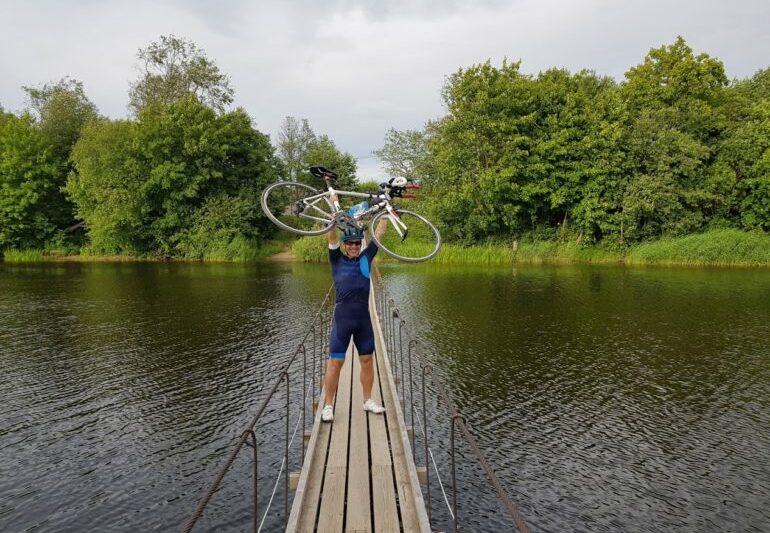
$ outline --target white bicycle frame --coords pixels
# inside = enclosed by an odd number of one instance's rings
[[[318,202],[324,199],[333,206],[333,214],[343,212],[338,200],[332,201],[328,198],[334,195],[367,199],[371,200],[374,196],[371,194],[354,192],[355,191],[338,191],[329,185],[326,192],[305,198],[302,201],[306,206],[312,208],[322,214],[323,218],[308,215],[303,212],[298,216],[319,221],[324,223],[328,223],[327,213],[317,206]],[[408,230],[407,226],[398,215],[390,202],[391,197],[385,192],[376,195],[377,202],[366,210],[356,214],[352,217],[357,224],[363,218],[372,216],[383,209],[387,211],[389,221],[402,239]]]

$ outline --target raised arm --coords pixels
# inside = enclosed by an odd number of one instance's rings
[[[337,232],[337,228],[335,227],[327,233],[329,248],[336,248],[339,246],[339,242]],[[336,194],[332,194],[329,199],[333,202],[338,202],[338,198]]]

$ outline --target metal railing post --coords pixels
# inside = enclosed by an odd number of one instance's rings
[[[414,419],[415,415],[414,408],[413,383],[412,362],[412,347],[417,344],[417,340],[411,338],[408,345],[408,353],[409,375],[410,381],[409,385],[410,395],[410,420],[413,434],[412,443],[412,455],[414,458],[415,452],[415,442],[416,440]]]
[[[398,351],[399,351],[401,374],[401,389],[402,405],[406,405],[406,394],[405,371],[403,361],[403,353],[402,331],[406,323],[404,320],[399,317],[398,342],[399,346]]]
[[[452,487],[453,489],[453,500],[452,504],[453,510],[453,523],[454,531],[458,532],[457,492],[455,458],[455,423],[460,420],[465,423],[464,417],[460,413],[455,413],[452,418],[450,436],[451,458]]]
[[[285,462],[286,466],[284,490],[284,530],[287,527],[289,514],[288,507],[289,479],[289,427],[290,405],[290,386],[289,373],[284,370],[283,375],[286,381],[286,419],[285,442]],[[304,448],[304,441],[303,443],[303,450]]]
[[[253,430],[245,430],[246,438],[245,444],[253,448],[253,525],[254,533],[257,533],[259,520],[258,515],[258,448],[256,436]],[[251,437],[252,442],[249,442],[248,437]]]
[[[426,373],[432,371],[432,367],[428,365],[423,367],[422,374],[422,392],[423,412],[424,434],[424,450],[426,470],[427,503],[428,518],[430,524],[431,516],[431,504],[430,481],[430,471],[428,463],[429,459],[429,449],[428,444],[429,440],[428,423],[426,400],[426,389],[425,382]]]

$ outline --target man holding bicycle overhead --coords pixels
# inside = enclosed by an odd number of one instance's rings
[[[362,250],[363,231],[353,226],[347,226],[342,233],[342,244],[345,254],[341,251],[336,228],[328,232],[329,256],[336,293],[336,301],[332,331],[330,337],[330,354],[324,383],[325,391],[324,406],[322,410],[322,421],[327,422],[333,421],[333,403],[346,353],[351,337],[358,351],[361,366],[360,379],[363,391],[364,411],[380,414],[386,410],[371,398],[374,374],[373,367],[374,335],[368,306],[369,298],[371,264],[379,249],[373,240]],[[379,240],[387,228],[388,219],[384,216],[375,229],[376,235]],[[338,202],[336,195],[331,195],[331,201]]]

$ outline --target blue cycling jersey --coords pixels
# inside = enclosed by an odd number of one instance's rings
[[[357,258],[351,258],[344,255],[338,247],[329,250],[329,256],[336,293],[336,303],[368,303],[370,282],[370,270],[371,264],[378,250],[377,244],[372,240],[360,254]]]
[[[333,328],[330,337],[330,356],[338,360],[344,358],[351,336],[360,355],[372,354],[374,347],[374,337],[368,307],[370,288],[370,266],[379,248],[372,240],[357,258],[349,258],[340,251],[339,246],[329,250],[329,255],[336,292],[336,303]]]

